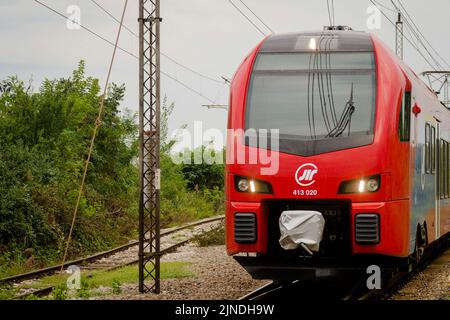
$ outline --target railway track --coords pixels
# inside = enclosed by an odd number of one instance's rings
[[[388,299],[396,292],[414,278],[418,274],[434,263],[434,261],[446,253],[450,248],[450,239],[444,239],[442,243],[436,244],[436,247],[426,252],[421,262],[410,272],[398,272],[392,275],[391,277],[384,279],[383,289],[379,290],[367,290],[367,288],[354,296],[350,296],[351,299],[356,300],[383,300]]]
[[[299,299],[304,298],[310,300],[314,298],[336,300],[384,300],[389,298],[393,293],[397,291],[421,271],[422,271],[447,250],[450,250],[448,244],[427,254],[419,265],[412,272],[397,272],[389,276],[385,276],[382,280],[383,288],[379,290],[368,290],[364,281],[356,281],[352,283],[320,283],[315,282],[307,283],[303,283],[298,281],[286,282],[279,282],[273,281],[260,287],[242,297],[238,300],[257,301],[285,301],[294,298]]]
[[[248,301],[268,301],[268,300],[277,302],[288,301],[292,300],[293,296],[297,300],[310,300],[314,299],[325,300],[341,300],[344,295],[348,292],[349,287],[338,283],[330,283],[302,282],[295,280],[297,281],[281,282],[273,281],[255,290],[240,298],[239,300]]]
[[[138,263],[139,259],[135,258],[120,262],[116,264],[102,264],[98,262],[107,258],[129,250],[136,250],[139,243],[138,241],[134,241],[127,244],[102,252],[86,257],[70,261],[68,261],[64,266],[76,265],[80,265],[80,269],[101,269],[107,271],[109,271]],[[61,268],[61,264],[49,267],[0,279],[0,285],[23,282],[24,280],[35,279],[59,272]],[[224,219],[224,217],[222,216],[200,220],[180,227],[166,229],[161,232],[161,237],[165,237],[189,229],[204,225],[213,224]],[[169,244],[168,246],[162,248],[161,255],[167,254],[188,243],[195,237],[194,231],[192,236],[182,240],[168,240]],[[16,296],[15,299],[22,299],[32,295],[40,297],[45,296],[51,293],[54,287],[50,286],[48,287],[42,288]],[[171,242],[177,241],[175,243],[169,243]]]

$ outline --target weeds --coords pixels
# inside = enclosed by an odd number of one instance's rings
[[[121,286],[121,282],[116,279],[113,279],[112,284],[113,294],[120,294],[122,291]]]
[[[63,283],[53,288],[52,293],[54,301],[55,300],[66,300],[67,298],[67,287],[65,283]]]
[[[81,286],[79,290],[77,290],[77,296],[81,298],[89,298],[90,296],[90,287],[89,283],[85,279],[81,279]]]
[[[195,236],[193,241],[199,245],[201,247],[224,245],[225,243],[225,234],[224,225],[222,222],[218,227],[212,228],[208,231],[204,233]]]

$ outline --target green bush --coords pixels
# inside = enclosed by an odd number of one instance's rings
[[[14,76],[0,83],[0,276],[16,273],[60,261],[64,248],[80,186],[81,178],[101,98],[99,80],[85,75],[85,62],[81,62],[71,77],[44,81],[37,92],[32,91]],[[111,84],[108,89],[100,128],[97,135],[82,196],[69,252],[69,258],[103,250],[125,242],[137,236],[139,185],[137,160],[138,154],[138,126],[135,113],[118,111],[125,93],[125,87]],[[164,98],[161,117],[161,132],[162,140],[161,157],[162,181],[161,200],[162,226],[168,226],[220,214],[223,209],[223,165],[175,165],[169,157],[174,141],[168,141],[168,120],[174,109],[174,103],[170,104]]]
[[[80,184],[82,171],[99,106],[100,94],[99,80],[84,76],[83,61],[68,79],[45,80],[37,92],[32,92],[14,76],[7,80],[9,90],[3,92],[0,97],[0,201],[0,260],[7,261],[10,268],[15,264],[31,267],[60,259],[70,225]],[[121,114],[118,109],[126,88],[112,84],[107,95],[101,128],[98,133],[73,235],[73,243],[70,249],[71,256],[103,249],[128,240],[136,231],[138,182],[135,160],[137,155],[137,126],[135,116],[128,113]]]

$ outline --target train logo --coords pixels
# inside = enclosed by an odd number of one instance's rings
[[[315,183],[314,177],[318,172],[318,167],[315,165],[311,163],[308,163],[301,165],[297,170],[295,175],[295,179],[297,183],[301,186],[306,187],[310,186]]]

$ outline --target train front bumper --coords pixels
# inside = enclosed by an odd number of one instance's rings
[[[407,257],[409,253],[410,221],[409,212],[409,200],[396,200],[398,201],[355,203],[349,203],[346,224],[342,225],[348,237],[349,256],[362,255],[382,255],[394,257]],[[273,246],[278,239],[274,239],[269,236],[269,228],[279,228],[273,225],[278,221],[272,215],[279,215],[279,212],[271,212],[270,206],[263,202],[238,202],[226,201],[226,237],[227,251],[230,256],[239,253],[256,253],[262,255],[268,255],[268,246]],[[365,215],[372,217],[377,216],[377,238],[367,242],[362,241],[364,230],[361,226],[364,222]],[[244,227],[254,223],[254,233],[252,237],[242,238],[240,231],[234,229],[238,227],[242,216],[238,214],[247,214],[246,218],[251,218],[250,215],[254,215],[254,219],[241,220]]]
[[[323,258],[307,259],[302,258],[292,259],[271,259],[267,257],[258,257],[236,256],[233,258],[255,279],[289,280],[310,281],[344,281],[348,279],[360,279],[365,276],[368,277],[373,271],[374,264],[380,268],[380,275],[387,275],[392,273],[395,269],[396,265],[395,260],[390,260],[382,259],[378,256],[367,256],[344,260],[338,259],[327,259]]]

